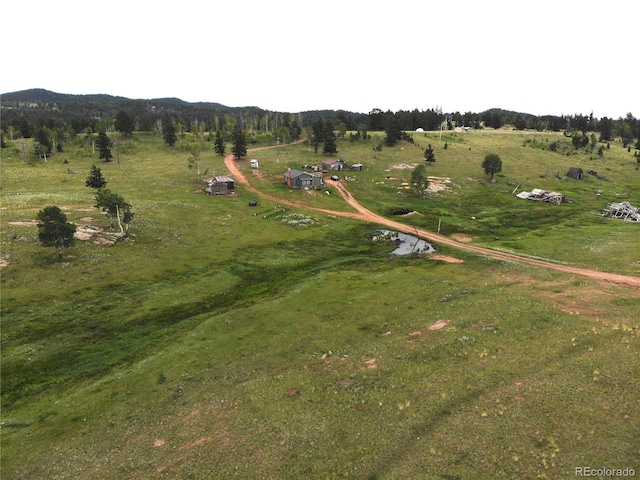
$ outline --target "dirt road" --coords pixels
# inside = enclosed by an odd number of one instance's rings
[[[508,253],[500,252],[466,243],[459,242],[450,238],[425,230],[416,228],[378,215],[363,207],[351,194],[340,181],[327,180],[327,183],[333,186],[356,212],[345,212],[309,207],[300,202],[289,201],[272,195],[266,194],[250,185],[244,174],[237,164],[233,155],[227,155],[224,160],[225,164],[231,175],[249,191],[283,205],[312,210],[343,217],[355,219],[378,224],[409,234],[418,236],[431,242],[450,246],[464,250],[474,252],[494,259],[514,261],[571,274],[587,277],[598,281],[616,284],[640,290],[640,278],[632,276],[570,266]]]

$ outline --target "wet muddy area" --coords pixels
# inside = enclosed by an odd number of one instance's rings
[[[396,248],[389,254],[393,256],[402,255],[407,255],[417,253],[433,253],[437,250],[430,243],[409,234],[387,230],[381,230],[379,235],[373,236],[372,241],[383,241],[395,243]]]

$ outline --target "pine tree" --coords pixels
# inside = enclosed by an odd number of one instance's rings
[[[225,143],[219,130],[216,133],[214,145],[214,151],[221,156],[224,156],[225,152]]]
[[[168,117],[162,122],[163,126],[163,138],[166,145],[173,147],[177,140],[176,128],[172,120]]]
[[[247,145],[245,133],[241,128],[239,124],[236,124],[233,131],[233,147],[232,152],[235,157],[239,159],[240,158],[246,156],[247,152]]]
[[[323,141],[324,129],[324,122],[322,118],[320,118],[313,122],[312,127],[312,133],[311,142],[314,147],[314,153],[317,154],[319,145]]]
[[[336,135],[334,131],[333,126],[331,122],[327,122],[324,124],[323,137],[323,153],[330,155],[337,153],[336,139]]]
[[[115,121],[115,126],[116,130],[120,132],[124,137],[130,137],[132,134],[135,126],[133,118],[125,111],[121,110],[116,114]]]
[[[58,247],[58,257],[62,259],[62,247],[70,247],[74,245],[74,235],[77,227],[74,224],[67,222],[67,217],[58,206],[49,206],[40,211],[37,216],[38,222],[38,237],[41,243],[45,247]]]
[[[98,133],[97,144],[99,151],[99,159],[104,159],[107,163],[113,158],[111,152],[110,148],[112,144],[110,139],[104,130],[102,130]]]
[[[424,155],[425,161],[431,165],[436,161],[435,154],[433,149],[429,143],[428,146],[425,150],[425,154]]]
[[[94,164],[91,168],[89,176],[87,178],[85,183],[87,187],[93,188],[97,189],[105,187],[107,183],[102,174],[101,170],[97,167]]]
[[[387,116],[385,130],[386,136],[384,141],[385,145],[390,147],[395,145],[398,141],[402,139],[402,131],[398,125],[398,122],[395,115],[391,114]]]

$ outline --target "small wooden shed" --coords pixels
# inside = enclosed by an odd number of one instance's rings
[[[235,193],[235,187],[234,180],[227,176],[216,176],[202,180],[205,182],[205,190],[208,194],[215,195],[227,195]]]
[[[570,167],[567,173],[567,177],[571,177],[578,180],[582,180],[584,178],[584,174],[582,169],[578,167]]]

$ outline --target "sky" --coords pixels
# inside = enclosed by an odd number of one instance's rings
[[[640,117],[640,95],[637,69],[639,1],[619,0],[596,2],[569,0],[539,0],[528,2],[488,0],[366,2],[361,0],[307,2],[276,0],[150,2],[114,0],[87,3],[74,0],[34,0],[27,2],[6,2],[1,8],[0,44],[3,52],[0,94],[38,87],[67,94],[107,94],[137,99],[176,97],[189,102],[214,102],[233,107],[254,106],[267,110],[295,113],[310,110],[343,110],[366,113],[376,108],[386,111],[440,109],[444,112],[480,112],[494,107],[537,115],[592,114],[598,118]]]

